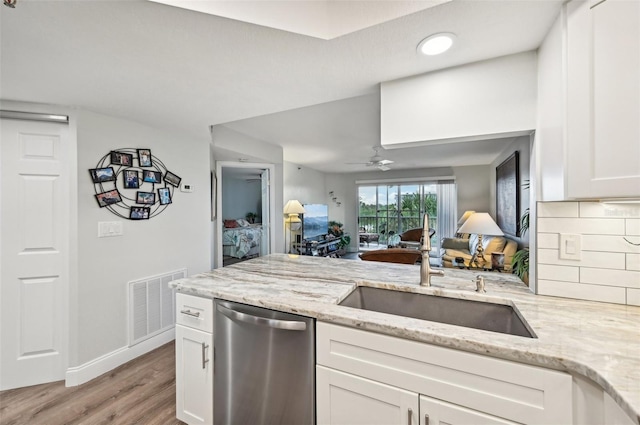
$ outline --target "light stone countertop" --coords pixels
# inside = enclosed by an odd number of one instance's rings
[[[535,295],[514,275],[453,269],[445,269],[445,277],[432,277],[432,287],[419,287],[419,266],[279,254],[274,254],[171,282],[180,292],[212,298],[219,298],[312,317],[329,322],[524,363],[546,367],[584,376],[598,383],[636,422],[640,423],[640,307],[583,301]],[[337,306],[356,286],[369,286],[510,304],[514,305],[538,337],[528,338]],[[475,292],[474,277],[479,274],[485,277],[487,293],[482,295]]]

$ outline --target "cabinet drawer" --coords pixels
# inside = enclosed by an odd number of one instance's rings
[[[531,424],[568,423],[572,422],[571,397],[572,380],[569,374],[514,362],[381,334],[330,324],[318,322],[316,330],[317,340],[317,360],[318,364],[462,406],[512,421]]]
[[[176,293],[176,324],[178,324],[206,332],[213,333],[213,316],[214,308],[213,299],[194,296],[181,293]]]

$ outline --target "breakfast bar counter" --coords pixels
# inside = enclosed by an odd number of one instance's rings
[[[170,283],[181,293],[228,300],[311,317],[326,322],[513,361],[553,369],[588,378],[603,388],[636,423],[640,423],[640,307],[574,300],[535,295],[513,274],[446,269],[444,277],[433,276],[431,287],[419,287],[419,266],[279,254],[272,254]],[[537,338],[528,338],[340,306],[340,302],[352,292],[358,285],[512,305],[536,334]],[[486,294],[476,293],[474,281],[477,275],[485,277]]]

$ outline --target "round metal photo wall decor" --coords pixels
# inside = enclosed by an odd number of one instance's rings
[[[94,184],[95,196],[99,207],[107,209],[120,218],[132,220],[145,220],[156,216],[163,212],[172,202],[175,189],[180,187],[181,178],[167,169],[163,162],[153,155],[149,149],[122,148],[110,152],[101,158],[93,169],[88,169]]]

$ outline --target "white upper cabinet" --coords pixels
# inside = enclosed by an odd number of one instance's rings
[[[640,197],[640,0],[606,0],[601,2],[593,1],[573,0],[566,5],[566,168],[567,198],[597,198]]]

